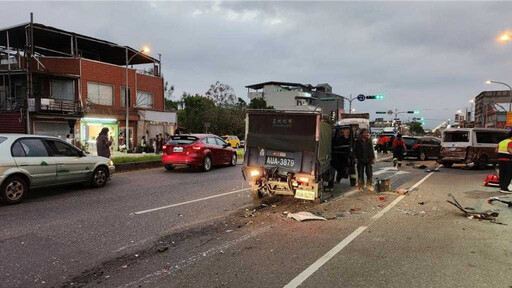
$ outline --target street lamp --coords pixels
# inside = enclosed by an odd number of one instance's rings
[[[484,83],[487,84],[500,84],[508,87],[509,89],[510,102],[509,105],[509,112],[512,112],[512,87],[509,85],[503,82],[496,81],[490,80],[488,80]]]
[[[512,40],[512,33],[508,32],[504,32],[499,38],[500,41],[505,42],[511,40]]]
[[[130,146],[129,120],[129,109],[131,105],[130,106],[129,96],[130,98],[129,91],[129,82],[128,78],[129,64],[134,57],[138,55],[150,53],[150,48],[146,46],[141,49],[143,50],[137,52],[129,58],[128,55],[128,49],[126,46],[125,50],[126,58],[125,79],[125,100],[126,114],[125,139],[126,151],[128,151]]]

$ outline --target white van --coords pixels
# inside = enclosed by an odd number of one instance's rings
[[[482,169],[486,168],[490,164],[497,164],[497,157],[496,148],[499,142],[506,139],[509,131],[505,129],[481,128],[450,128],[443,132],[442,146],[438,161],[446,167],[451,167],[454,163],[473,164]]]

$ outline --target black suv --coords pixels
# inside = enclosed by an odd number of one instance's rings
[[[439,155],[441,148],[441,140],[434,137],[418,137],[404,136],[403,138],[405,142],[407,151],[406,157],[414,157],[422,161],[431,158],[437,159]]]

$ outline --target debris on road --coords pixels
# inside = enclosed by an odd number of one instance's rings
[[[496,174],[488,174],[484,183],[485,186],[498,186],[499,188],[499,176]]]
[[[380,196],[379,199],[381,202],[387,202],[387,201],[386,197]]]
[[[385,178],[383,179],[377,179],[377,186],[376,184],[377,191],[378,193],[382,192],[386,192],[391,190],[391,181],[389,178]]]
[[[404,214],[413,215],[417,215],[417,212],[414,210],[406,210],[399,208],[396,209]]]
[[[158,248],[157,252],[158,251],[160,253],[162,253],[168,250],[170,248],[168,246],[165,246],[163,247]]]
[[[509,201],[503,200],[498,197],[491,197],[488,199],[488,203],[491,204],[493,203],[491,202],[497,201],[495,202],[500,202],[508,205],[509,208],[512,208],[512,201]]]
[[[226,230],[225,233],[229,233],[234,231],[233,230]]]
[[[420,205],[424,205],[428,202],[421,201],[423,202],[419,202],[418,204]]]
[[[404,195],[408,194],[409,190],[410,189],[403,188],[399,188],[401,189],[397,189],[395,192],[400,195]]]
[[[423,164],[421,165],[417,165],[413,166],[413,168],[420,169],[426,169],[427,167],[427,166]]]
[[[416,165],[412,162],[408,162],[407,161],[406,166],[413,166]]]
[[[287,216],[287,218],[291,218],[296,220],[300,222],[304,221],[313,220],[320,220],[324,221],[328,220],[323,217],[317,216],[309,212],[306,212],[302,211],[304,212],[290,213]]]
[[[495,220],[499,215],[498,211],[491,210],[481,211],[475,211],[474,209],[470,208],[463,208],[461,204],[454,197],[451,193],[447,195],[453,199],[453,202],[449,200],[447,200],[447,202],[453,205],[463,212],[465,216],[471,219],[491,220]]]

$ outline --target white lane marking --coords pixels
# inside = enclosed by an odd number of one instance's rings
[[[150,209],[131,213],[131,215],[138,215],[152,212],[170,208],[184,205],[188,204],[207,200],[219,197],[225,196],[242,192],[250,190],[252,188],[246,188],[244,189],[238,190],[224,193],[210,196],[198,199],[183,202],[169,205]]]
[[[367,226],[362,226],[357,229],[344,239],[332,249],[301,273],[290,282],[283,288],[294,288],[300,285],[308,278],[332,258],[338,253],[372,224],[381,217],[405,197],[405,195],[401,195],[386,207],[377,214],[371,218],[372,222]],[[435,172],[430,172],[427,176],[423,177],[420,181],[413,185],[409,190],[410,192],[416,188],[429,178]]]
[[[376,220],[380,218],[381,217],[393,207],[405,197],[405,195],[402,195],[397,198],[391,203],[371,218],[372,220]]]
[[[346,246],[359,235],[368,227],[366,226],[361,226],[344,239],[338,244],[333,248],[314,263],[296,277],[283,288],[292,288],[297,287],[301,284],[321,267],[326,263]]]

